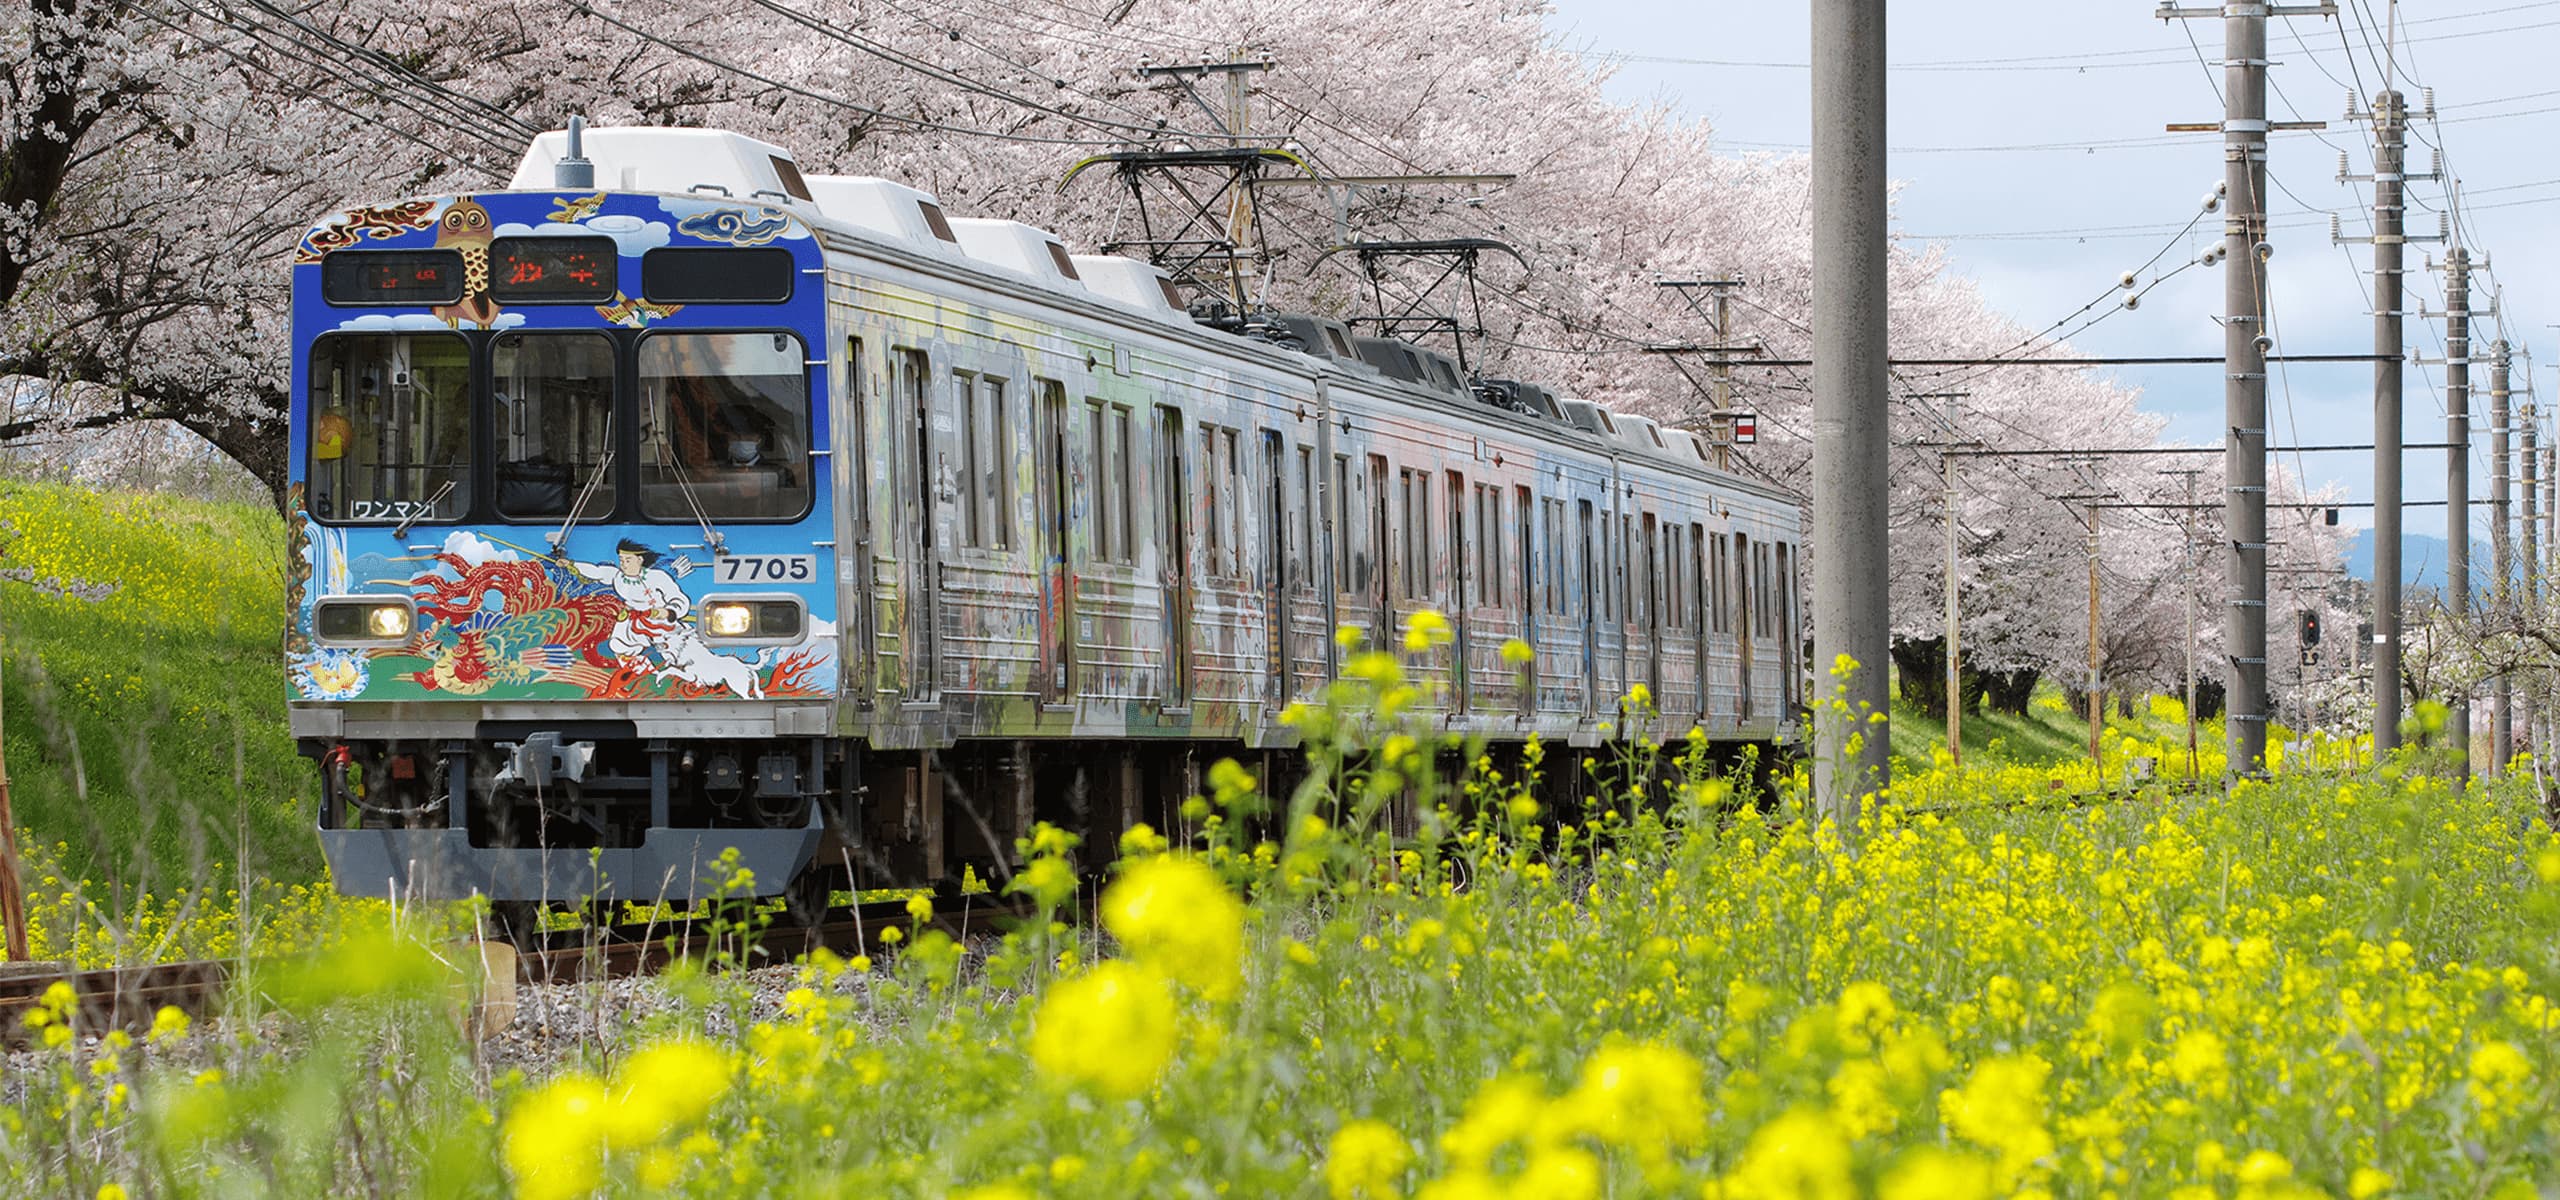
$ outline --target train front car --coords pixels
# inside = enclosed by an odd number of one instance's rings
[[[289,670],[293,733],[321,769],[319,832],[339,889],[353,894],[530,901],[693,899],[727,885],[772,895],[803,874],[820,840],[830,705],[839,688],[820,250],[786,197],[801,181],[786,161],[737,156],[747,184],[770,181],[774,199],[553,186],[412,200],[336,213],[313,225],[295,258]],[[703,151],[757,146],[732,137]]]

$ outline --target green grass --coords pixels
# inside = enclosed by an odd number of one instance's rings
[[[2022,766],[2045,767],[2087,758],[2088,723],[2061,703],[2060,691],[2048,684],[2038,689],[2024,716],[1987,711],[1966,714],[1962,722],[1963,748],[1968,757],[1982,757]],[[1897,698],[1891,709],[1892,753],[1906,763],[1927,763],[1933,747],[1946,744],[1946,722]],[[2108,712],[2107,729],[2176,747],[2184,747],[2185,724],[2156,717],[2147,702],[2137,702],[2133,719]],[[2218,722],[2208,721],[2199,725],[2199,745],[2217,744],[2221,736]]]
[[[0,566],[32,570],[35,576],[115,584],[114,593],[94,602],[45,592],[24,582],[0,582],[0,647],[5,647],[5,752],[22,843],[62,847],[47,865],[116,906],[120,894],[226,881],[237,871],[287,883],[321,879],[324,870],[308,812],[316,780],[288,738],[279,658],[284,616],[284,525],[278,514],[262,506],[0,481],[0,517],[16,528]]]

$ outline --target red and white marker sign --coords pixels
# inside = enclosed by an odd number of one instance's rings
[[[1756,442],[1756,412],[1735,412],[1732,418],[1732,432],[1731,441],[1735,444],[1751,444]]]

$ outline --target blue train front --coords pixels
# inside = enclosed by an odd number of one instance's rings
[[[287,642],[294,734],[321,767],[320,834],[339,888],[355,894],[538,900],[689,898],[729,880],[728,849],[768,895],[803,874],[821,838],[828,713],[840,686],[820,250],[806,225],[782,207],[710,194],[680,197],[565,188],[419,199],[337,213],[310,229],[293,266],[292,622]]]

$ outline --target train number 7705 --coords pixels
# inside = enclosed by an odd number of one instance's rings
[[[722,584],[745,583],[804,583],[816,578],[815,555],[722,555],[715,561],[715,579]]]

